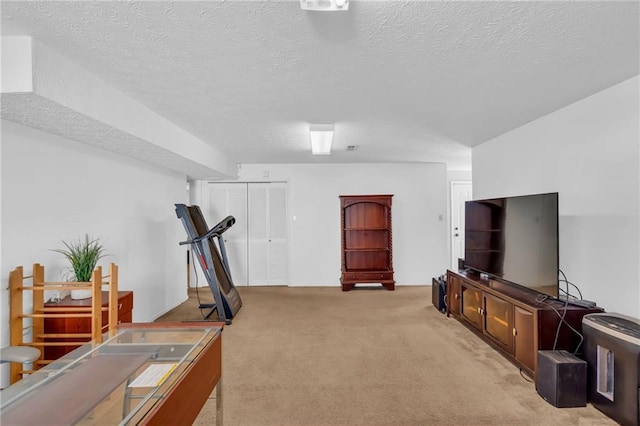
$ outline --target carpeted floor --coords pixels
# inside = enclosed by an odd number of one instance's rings
[[[223,332],[224,424],[255,426],[282,425],[613,425],[617,424],[592,407],[558,409],[544,401],[516,367],[455,320],[439,313],[431,304],[431,287],[401,287],[392,292],[379,288],[358,288],[346,293],[335,287],[310,288],[264,287],[239,287],[244,305],[235,319]],[[195,320],[202,318],[193,292],[189,300],[157,321]],[[215,400],[210,400],[195,423],[211,425],[215,415]],[[212,301],[207,288],[199,290],[202,301]]]

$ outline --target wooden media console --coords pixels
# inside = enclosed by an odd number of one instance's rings
[[[583,315],[604,311],[598,307],[590,308],[568,305],[561,301],[542,296],[522,288],[495,280],[483,278],[476,272],[459,272],[447,271],[447,316],[451,315],[478,335],[516,365],[535,378],[538,350],[565,350],[571,353],[581,352],[581,326]],[[560,324],[563,314],[565,320]]]

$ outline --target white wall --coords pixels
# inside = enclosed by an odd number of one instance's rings
[[[3,120],[2,125],[1,189],[2,201],[1,228],[1,263],[2,289],[0,293],[2,346],[9,343],[8,279],[9,271],[21,264],[30,274],[32,264],[36,262],[45,265],[45,280],[59,281],[61,269],[67,264],[61,255],[50,250],[62,247],[61,241],[80,239],[86,233],[102,239],[110,256],[100,262],[104,266],[113,261],[119,265],[119,289],[134,291],[133,321],[150,321],[186,299],[185,249],[177,244],[187,236],[175,215],[173,203],[187,201],[186,177],[175,172],[162,170],[142,162]]]
[[[640,317],[640,223],[639,219],[640,189],[640,139],[639,76],[612,87],[473,148],[473,174],[474,198],[549,192],[559,192],[560,267],[572,282],[581,288],[584,298],[595,301],[608,311]]]
[[[445,164],[294,164],[286,165],[264,164],[251,165],[243,164],[240,171],[240,181],[263,181],[266,171],[270,181],[288,181],[288,203],[290,239],[289,250],[289,286],[338,286],[340,275],[340,220],[339,195],[374,194],[394,194],[392,210],[393,228],[393,265],[397,285],[431,284],[431,277],[444,273],[448,264],[446,215],[447,211],[447,177]]]

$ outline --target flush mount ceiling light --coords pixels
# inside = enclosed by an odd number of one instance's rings
[[[312,151],[312,155],[328,155],[330,154],[334,131],[334,124],[310,124],[310,135]]]
[[[300,0],[301,10],[320,11],[344,11],[348,10],[349,4],[349,0]]]

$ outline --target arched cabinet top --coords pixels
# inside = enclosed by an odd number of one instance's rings
[[[391,206],[393,194],[384,194],[380,195],[339,195],[343,208],[346,208],[354,204],[363,203],[372,203],[381,204],[385,206],[390,207]]]

